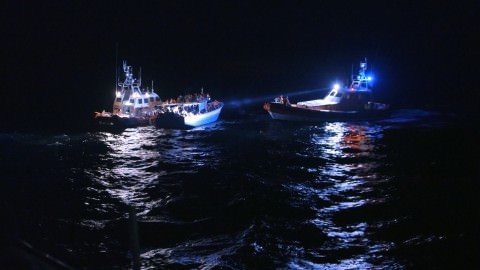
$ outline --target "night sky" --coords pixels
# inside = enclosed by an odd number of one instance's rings
[[[374,86],[376,97],[398,107],[460,107],[476,111],[476,100],[480,98],[477,78],[479,73],[480,5],[478,1],[442,3],[426,1],[252,1],[38,1],[34,3],[11,2],[2,4],[2,89],[3,103],[0,112],[8,116],[1,128],[10,130],[49,127],[79,126],[92,117],[94,111],[111,110],[114,91],[116,61],[127,60],[137,74],[141,66],[144,86],[150,86],[153,79],[156,91],[163,98],[173,97],[181,93],[198,91],[203,86],[212,96],[224,101],[254,97],[273,97],[279,94],[328,87],[336,80],[345,81],[350,77],[352,66],[356,69],[360,61],[366,56],[377,78]]]

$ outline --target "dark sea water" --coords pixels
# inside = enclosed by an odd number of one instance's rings
[[[226,112],[217,123],[190,130],[171,130],[143,127],[114,134],[103,132],[80,132],[69,134],[51,134],[32,132],[0,134],[1,190],[3,256],[0,267],[38,265],[40,261],[55,266],[51,259],[43,259],[46,254],[75,269],[124,269],[133,268],[135,225],[138,233],[139,259],[142,269],[472,269],[479,266],[479,164],[479,132],[475,124],[454,114],[429,110],[406,109],[395,111],[391,118],[374,122],[300,124],[272,121],[266,113],[233,115]],[[136,223],[130,221],[132,212],[136,213]],[[24,247],[26,241],[32,248]]]

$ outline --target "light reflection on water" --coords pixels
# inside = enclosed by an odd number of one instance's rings
[[[346,258],[339,258],[336,263],[323,263],[321,267],[333,267],[348,268],[353,265],[367,268],[372,267],[369,254],[389,247],[387,243],[374,242],[370,240],[366,231],[369,225],[363,221],[355,223],[337,223],[336,214],[384,199],[372,197],[372,190],[376,182],[388,181],[375,170],[381,157],[375,150],[378,146],[377,141],[382,135],[382,127],[373,124],[325,123],[324,125],[300,127],[295,131],[279,133],[274,129],[271,134],[263,132],[251,135],[252,139],[241,144],[247,148],[258,139],[280,142],[284,141],[288,143],[275,151],[268,149],[257,149],[265,152],[275,160],[280,160],[291,154],[288,146],[293,138],[293,148],[298,143],[304,147],[297,149],[298,156],[303,159],[319,158],[319,163],[313,162],[301,168],[311,174],[316,175],[313,182],[301,179],[297,182],[280,184],[308,204],[319,200],[328,204],[310,205],[311,209],[316,213],[315,217],[303,221],[317,227],[328,239],[316,249],[292,246],[286,242],[281,249],[287,249],[292,259],[286,264],[291,268],[308,268],[321,266],[313,261],[304,258],[312,257],[323,258],[329,253],[346,250],[352,254]],[[224,132],[224,125],[208,130],[201,129],[188,131],[155,129],[150,127],[128,130],[120,134],[100,133],[100,138],[109,150],[99,168],[95,168],[99,176],[96,181],[102,185],[106,192],[126,205],[133,206],[137,209],[139,218],[159,222],[175,220],[158,214],[158,210],[177,204],[183,205],[186,198],[183,191],[169,192],[181,175],[195,175],[201,168],[222,166],[226,163],[221,157],[232,150],[226,150],[212,137]],[[212,236],[180,242],[173,247],[148,249],[142,255],[142,259],[153,262],[149,265],[176,263],[187,265],[202,262],[205,267],[221,264],[222,257],[234,256],[243,245],[250,246],[260,254],[271,251],[265,249],[266,244],[259,240],[249,243],[244,241],[256,234],[257,226],[252,226],[234,235]],[[277,175],[273,172],[261,172],[275,175],[276,180],[280,178],[295,179],[294,175]],[[193,223],[184,223],[176,220],[176,226],[198,226]],[[372,247],[363,253],[354,251],[360,247]],[[282,174],[294,165],[289,165],[278,172]],[[238,164],[253,164],[248,159]],[[221,185],[229,185],[225,177]],[[276,241],[283,242],[281,234]],[[258,173],[252,171],[253,178]],[[150,190],[157,190],[154,194]],[[300,169],[293,167],[294,171]],[[232,125],[237,123],[226,123]]]
[[[321,247],[321,250],[330,251],[352,250],[352,256],[348,259],[339,259],[336,263],[316,264],[310,261],[295,259],[289,264],[291,268],[299,269],[318,268],[328,269],[333,268],[349,269],[353,268],[357,269],[372,268],[371,260],[379,249],[383,251],[391,247],[389,243],[377,242],[370,240],[367,231],[369,226],[366,222],[350,223],[338,222],[338,214],[351,209],[360,208],[367,204],[373,204],[385,200],[381,194],[374,194],[373,189],[377,183],[388,181],[388,177],[377,174],[376,169],[380,166],[383,156],[374,151],[379,147],[377,139],[382,137],[383,127],[368,123],[349,123],[336,122],[310,128],[309,133],[310,143],[303,154],[320,157],[327,161],[315,167],[304,168],[309,172],[318,174],[314,185],[324,187],[319,189],[306,181],[289,187],[303,196],[317,196],[321,201],[328,202],[328,206],[321,205],[312,207],[318,215],[308,222],[313,224],[329,238]],[[323,255],[318,251],[305,251],[311,255],[322,259]],[[361,247],[367,250],[356,255],[355,250]],[[301,257],[309,257],[304,253]]]
[[[98,163],[99,167],[93,167],[90,173],[93,177],[112,197],[117,199],[127,206],[132,206],[136,208],[139,216],[147,215],[153,209],[164,205],[171,197],[167,192],[158,189],[164,179],[171,179],[183,174],[195,174],[198,170],[207,166],[215,166],[218,162],[218,154],[214,146],[202,141],[209,131],[206,127],[190,130],[178,130],[158,129],[154,127],[142,127],[134,129],[128,129],[119,134],[102,132],[95,135],[99,140],[104,143],[108,150]],[[151,190],[158,190],[158,192],[152,194]]]
[[[155,185],[158,177],[158,173],[149,171],[150,168],[155,167],[158,162],[159,154],[154,148],[156,135],[150,127],[149,128],[129,129],[120,134],[100,133],[101,139],[109,149],[108,155],[104,157],[104,161],[105,166],[95,169],[100,175],[98,182],[105,187],[105,191],[122,202],[127,205],[135,206],[146,211],[156,204],[156,201],[149,197],[147,191],[149,186]]]
[[[326,123],[315,125],[293,125],[268,119],[261,117],[220,122],[215,125],[191,130],[166,130],[147,127],[127,130],[119,134],[97,132],[68,135],[7,134],[0,136],[3,150],[0,155],[4,169],[2,188],[9,209],[19,209],[14,215],[32,241],[43,245],[47,251],[79,268],[128,268],[130,258],[127,227],[129,207],[135,207],[138,215],[142,264],[144,269],[273,269],[277,268],[302,269],[387,269],[426,265],[448,253],[450,242],[462,248],[478,235],[475,225],[471,221],[476,212],[464,209],[475,201],[473,184],[467,180],[474,177],[472,159],[451,160],[451,156],[462,157],[464,151],[475,153],[457,130],[441,129],[435,124],[429,127],[431,119],[421,119],[419,127],[410,121],[398,121],[401,117],[374,123]],[[453,259],[443,259],[452,265],[465,258],[462,253]],[[107,254],[97,261],[91,260],[92,254]],[[408,264],[415,259],[421,264]]]

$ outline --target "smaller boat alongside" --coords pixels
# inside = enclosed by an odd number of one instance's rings
[[[155,123],[156,127],[161,128],[189,129],[217,121],[224,104],[216,100],[212,101],[209,94],[204,94],[202,89],[201,93],[192,95],[180,96],[176,99],[163,102],[161,105],[156,106],[155,119]]]
[[[289,121],[317,122],[328,121],[366,120],[387,117],[390,113],[390,109],[388,104],[380,103],[374,101],[372,89],[370,87],[371,81],[371,77],[366,75],[367,67],[367,62],[365,58],[365,61],[360,63],[360,69],[358,75],[352,79],[351,85],[342,87],[337,84],[331,89],[323,99],[310,100],[298,102],[295,104],[290,104],[288,98],[281,96],[277,98],[272,102],[266,102],[263,107],[270,115],[273,119]]]
[[[111,130],[121,130],[127,128],[149,125],[152,117],[155,113],[155,106],[160,105],[161,101],[160,97],[155,93],[152,86],[152,90],[141,90],[141,79],[138,80],[133,77],[133,69],[124,60],[123,65],[123,69],[125,77],[123,83],[117,83],[118,88],[116,89],[112,112],[95,112],[94,121],[97,128]]]

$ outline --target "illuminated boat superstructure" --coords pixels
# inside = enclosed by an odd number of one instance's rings
[[[186,129],[208,124],[217,121],[224,105],[223,102],[216,101],[211,101],[209,94],[203,95],[203,88],[201,94],[193,96],[193,98],[188,98],[185,100],[180,99],[177,101],[169,102],[165,102],[161,105],[156,107],[158,108],[155,122],[156,127],[161,128]]]
[[[299,102],[291,105],[287,98],[282,96],[276,99],[272,102],[266,102],[263,107],[270,115],[273,119],[291,121],[317,122],[322,121],[334,121],[357,120],[387,117],[386,116],[390,113],[389,104],[379,103],[374,101],[372,89],[370,87],[372,78],[366,75],[367,67],[367,59],[360,63],[360,69],[358,75],[353,78],[349,87],[343,87],[336,83],[324,98]]]
[[[117,129],[121,129],[140,126],[149,125],[151,119],[155,113],[155,106],[162,104],[160,97],[154,92],[153,84],[151,90],[141,91],[141,78],[138,80],[133,77],[133,71],[132,67],[127,65],[126,60],[123,63],[123,69],[125,77],[123,83],[117,83],[117,88],[115,92],[115,97],[112,112],[95,112],[95,122],[98,127]]]

